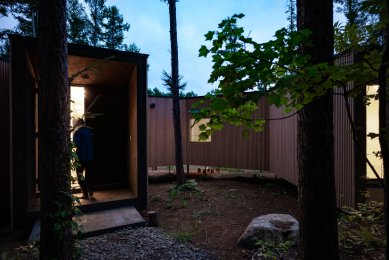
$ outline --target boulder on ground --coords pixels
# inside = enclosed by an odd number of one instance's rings
[[[297,220],[293,216],[286,214],[269,214],[254,218],[240,237],[237,244],[246,248],[252,249],[256,247],[256,243],[260,240],[272,241],[278,243],[284,242],[288,240],[294,242],[297,246],[299,237],[299,225]]]

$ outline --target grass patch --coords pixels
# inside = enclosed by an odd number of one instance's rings
[[[212,211],[208,210],[201,210],[193,212],[192,217],[196,219],[198,219],[204,216],[206,216],[215,215],[216,213]]]
[[[255,245],[259,248],[255,250],[255,251],[252,257],[252,259],[266,259],[264,260],[271,259],[283,259],[289,252],[293,247],[293,243],[292,241],[288,241],[277,243],[273,241],[259,240]]]
[[[172,208],[176,209],[183,208],[187,207],[188,203],[192,198],[195,195],[200,195],[200,199],[203,200],[204,196],[204,191],[202,190],[198,187],[198,183],[194,180],[190,180],[188,181],[182,185],[177,185],[173,188],[168,191],[169,193],[168,200],[166,204],[166,209],[172,209]]]
[[[181,242],[190,242],[192,241],[194,236],[198,230],[198,228],[197,224],[192,224],[190,225],[182,225],[176,230],[175,230],[168,232],[168,236],[169,235],[175,238]]]

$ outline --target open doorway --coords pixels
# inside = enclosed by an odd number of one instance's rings
[[[127,100],[126,89],[122,88],[111,88],[91,86],[71,86],[70,94],[71,96],[71,120],[70,124],[73,129],[77,118],[84,118],[85,124],[92,129],[93,137],[94,157],[94,161],[92,169],[94,189],[94,196],[97,202],[122,199],[126,199],[134,197],[128,185],[128,170],[127,168],[128,152],[126,139],[128,132],[126,121],[127,116],[126,107]],[[76,194],[81,196],[81,191],[77,179],[76,170],[71,172],[73,179],[72,188]],[[94,203],[90,201],[82,200],[82,204]]]

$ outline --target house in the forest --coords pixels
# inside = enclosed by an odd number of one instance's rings
[[[69,77],[79,73],[70,83],[72,117],[79,117],[86,114],[86,124],[93,129],[95,157],[94,165],[95,201],[82,200],[80,208],[84,213],[133,206],[139,209],[147,208],[146,110],[147,76],[147,55],[72,44],[68,44],[68,59]],[[2,100],[0,109],[3,122],[0,135],[2,141],[1,152],[2,156],[1,173],[1,199],[3,220],[16,227],[28,224],[39,212],[39,202],[38,148],[39,141],[38,114],[39,98],[38,92],[39,82],[39,70],[37,39],[12,35],[10,39],[10,60],[1,62],[2,75],[1,96]]]

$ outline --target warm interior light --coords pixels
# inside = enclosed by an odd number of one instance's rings
[[[200,125],[205,125],[210,122],[210,119],[208,118],[203,118],[205,119],[200,119],[200,121],[195,124],[194,125],[195,119],[190,119],[190,123],[189,127],[190,133],[190,142],[211,142],[211,136],[210,136],[205,140],[199,140],[200,133],[202,132],[200,129]]]
[[[71,100],[71,123],[70,121],[71,127],[73,127],[77,118],[82,118],[84,115],[84,108],[85,92],[84,87],[75,86],[71,86],[70,92]],[[76,171],[72,170],[71,173],[73,180],[75,180],[77,176]],[[77,182],[73,183],[72,181],[72,187],[74,188],[78,186]]]
[[[71,115],[72,120],[71,125],[72,126],[74,126],[75,120],[75,119],[80,118],[82,118],[84,115],[84,102],[85,94],[84,87],[78,87],[72,86],[71,89]]]
[[[370,104],[366,108],[366,134],[373,133],[378,133],[379,129],[379,119],[378,115],[379,109],[379,101],[373,98],[369,100]],[[371,139],[370,137],[366,137],[366,153],[368,158],[381,178],[383,175],[383,168],[382,159],[373,154],[380,151],[380,146],[378,138]],[[378,85],[368,85],[367,88],[367,95],[376,95],[378,92]],[[367,169],[367,178],[376,178],[373,172],[368,165],[366,165]]]

